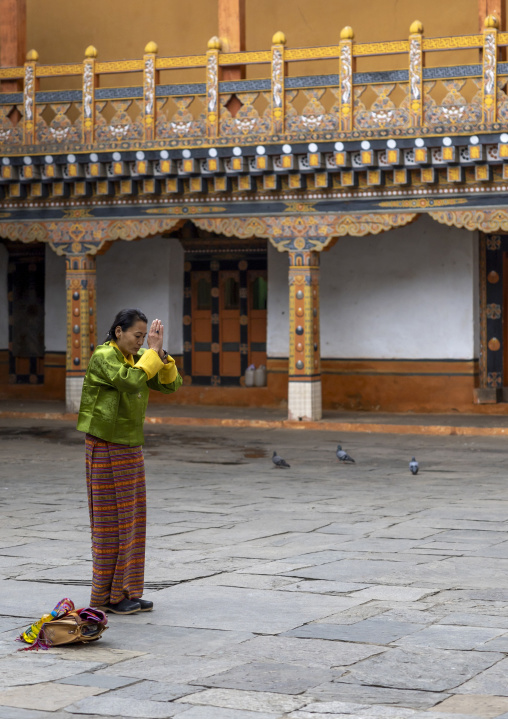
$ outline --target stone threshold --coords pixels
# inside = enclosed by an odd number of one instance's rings
[[[146,416],[146,425],[160,425],[212,427],[249,428],[274,429],[315,430],[342,433],[373,433],[406,435],[410,434],[432,436],[508,436],[508,426],[464,426],[460,424],[427,424],[401,423],[358,421],[353,422],[328,420],[312,421],[274,420],[239,418],[160,416]],[[76,422],[78,414],[54,412],[9,411],[0,411],[0,419],[31,419]]]

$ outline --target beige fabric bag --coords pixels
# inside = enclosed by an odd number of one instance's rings
[[[70,612],[61,618],[52,620],[43,624],[39,636],[39,641],[44,644],[52,647],[62,645],[79,642],[87,642],[94,641],[100,638],[107,628],[106,624],[107,620],[104,614],[101,610],[93,609],[75,610]],[[87,617],[82,615],[86,613]],[[97,615],[95,619],[93,615]]]

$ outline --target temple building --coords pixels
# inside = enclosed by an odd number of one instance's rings
[[[76,411],[89,358],[121,307],[137,307],[165,324],[165,347],[176,359],[185,383],[176,395],[153,397],[156,402],[286,408],[290,419],[320,420],[323,408],[378,411],[506,413],[508,407],[508,68],[505,0],[404,1],[383,0],[373,3],[327,0],[192,0],[193,12],[175,0],[120,1],[0,0],[0,400],[66,400],[68,411]],[[266,367],[265,386],[246,386],[246,372],[250,366]]]

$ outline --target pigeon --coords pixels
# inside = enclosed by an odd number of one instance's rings
[[[276,467],[283,468],[289,468],[290,466],[282,457],[278,456],[277,452],[275,451],[274,450],[272,457],[272,461]]]
[[[336,454],[337,458],[342,462],[347,463],[355,463],[355,461],[348,453],[343,450],[341,445],[337,445],[337,449]]]
[[[417,474],[419,469],[419,465],[415,458],[414,456],[409,464],[409,467],[412,474],[415,475]]]

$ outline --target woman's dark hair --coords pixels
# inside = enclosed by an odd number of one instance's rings
[[[116,327],[121,326],[122,331],[126,331],[136,323],[137,321],[148,322],[146,315],[139,309],[135,308],[123,309],[118,312],[106,336],[106,341],[116,340],[116,335],[115,333]]]

